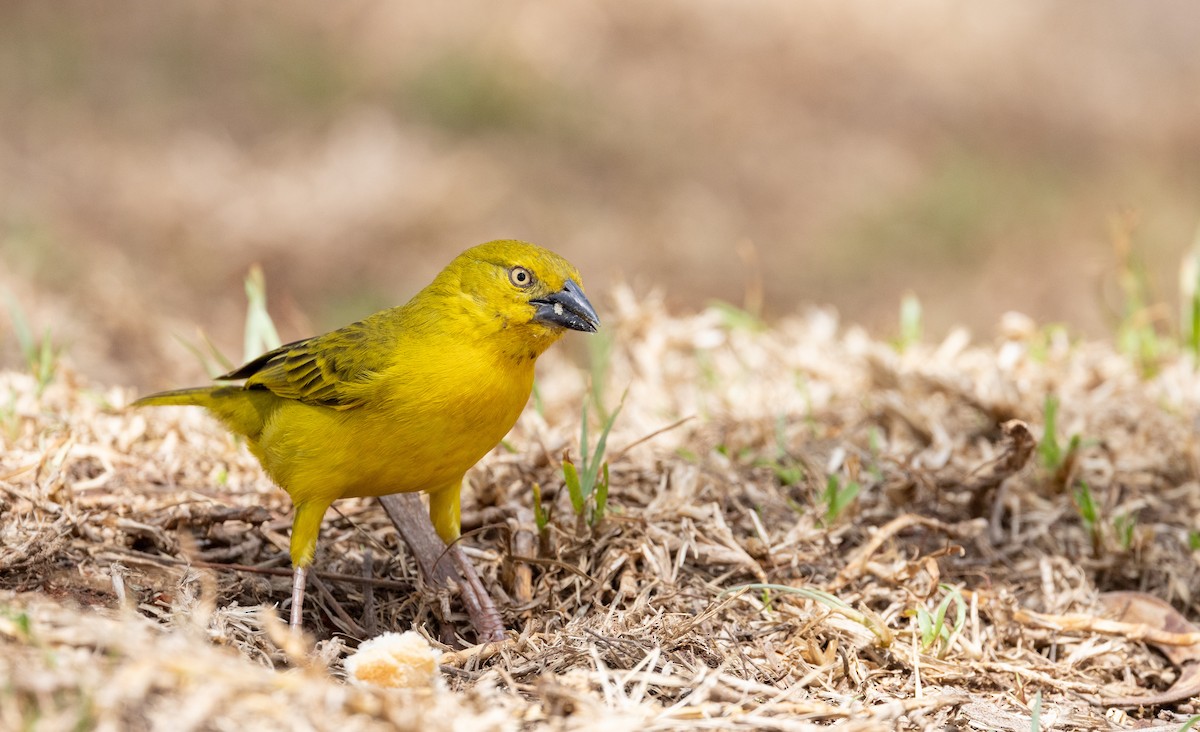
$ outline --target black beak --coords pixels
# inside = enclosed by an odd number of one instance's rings
[[[536,308],[533,320],[585,332],[595,332],[600,325],[598,315],[578,285],[573,280],[567,280],[562,290],[543,298],[535,299],[530,301]]]

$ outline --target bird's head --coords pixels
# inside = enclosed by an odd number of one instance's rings
[[[502,331],[509,331],[509,335],[529,339],[531,348],[538,354],[569,329],[594,333],[599,327],[599,317],[583,292],[578,271],[561,256],[530,243],[514,240],[498,240],[479,245],[464,252],[451,263],[439,278],[445,277],[456,280],[460,293],[471,301],[473,308]]]

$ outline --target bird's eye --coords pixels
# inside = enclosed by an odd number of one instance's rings
[[[517,266],[509,269],[509,278],[511,283],[516,286],[522,288],[526,288],[533,284],[534,279],[532,273],[528,270],[522,267]]]

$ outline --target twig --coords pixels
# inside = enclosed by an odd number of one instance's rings
[[[537,549],[537,542],[534,532],[528,528],[534,524],[532,512],[527,509],[522,509],[516,520],[512,522],[512,555],[511,560],[513,564],[512,586],[513,596],[518,606],[528,605],[533,600],[532,569],[530,563],[521,560],[520,557],[533,556]]]
[[[869,541],[857,550],[845,567],[840,571],[828,591],[835,591],[861,575],[866,569],[872,556],[891,538],[909,526],[919,525],[945,533],[951,536],[960,536],[964,534],[962,529],[936,520],[910,513],[898,516],[876,531]]]
[[[636,447],[662,434],[675,429],[681,426],[694,418],[693,414],[680,419],[673,423],[653,431],[629,444],[612,454],[609,462],[615,462]]]
[[[352,635],[362,638],[366,635],[363,627],[352,618],[348,614],[329,589],[325,582],[315,576],[311,576],[312,583],[324,601],[328,603],[333,613],[344,625],[344,630]]]
[[[448,550],[433,528],[428,515],[418,495],[410,493],[380,496],[380,502],[414,555],[425,579],[432,585],[443,588],[458,585],[464,605],[481,642],[490,643],[505,639],[504,626],[498,611],[470,562],[457,545]],[[448,553],[452,561],[447,563],[440,560]]]
[[[363,593],[362,624],[366,635],[373,636],[378,633],[375,615],[375,608],[376,602],[373,588],[369,583],[373,575],[373,553],[367,548],[363,554],[362,575],[364,581]]]
[[[1167,646],[1192,646],[1200,643],[1200,632],[1171,632],[1141,623],[1133,623],[1114,620],[1081,613],[1072,613],[1055,615],[1039,613],[1018,607],[1013,613],[1013,619],[1024,625],[1062,631],[1091,632]]]
[[[188,560],[165,556],[153,555],[117,546],[106,547],[106,551],[157,564],[173,566],[194,567],[232,572],[292,578],[293,570],[289,568],[276,568],[255,566],[233,563],[220,563],[197,560]],[[372,587],[405,591],[411,591],[413,587],[411,582],[407,582],[382,578],[370,578],[341,573],[323,571],[319,572],[310,571],[310,577],[315,576],[323,580],[336,583],[357,584]]]

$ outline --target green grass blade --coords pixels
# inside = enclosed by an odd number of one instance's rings
[[[5,289],[5,298],[10,321],[12,325],[22,355],[27,365],[32,365],[36,358],[37,348],[27,316],[16,297],[10,292]]]
[[[918,607],[916,613],[916,618],[921,639],[922,649],[927,650],[932,644],[936,636],[933,629],[933,624],[932,617],[924,607]]]
[[[1052,470],[1057,469],[1062,460],[1062,448],[1057,437],[1057,415],[1059,404],[1058,398],[1051,394],[1047,394],[1044,400],[1044,431],[1042,439],[1038,445],[1038,451],[1044,466]]]
[[[584,473],[586,474],[589,462],[588,433],[588,404],[586,398],[582,406],[580,448],[580,459]]]
[[[1086,481],[1080,481],[1080,485],[1076,489],[1074,493],[1076,503],[1080,516],[1086,528],[1090,528],[1098,523],[1099,519],[1099,510],[1089,486]]]
[[[245,278],[245,289],[248,305],[245,327],[244,346],[244,359],[248,361],[268,351],[280,346],[282,342],[267,309],[267,303],[265,277],[260,265],[254,264]]]
[[[215,378],[236,368],[237,364],[233,363],[211,340],[205,332],[201,331],[199,336],[203,344],[203,348],[194,344],[182,336],[174,333],[174,338],[195,357],[210,377]]]
[[[609,416],[604,425],[600,436],[590,461],[585,462],[582,482],[589,492],[596,483],[605,451],[608,437],[617,417],[621,411],[628,393],[627,388],[617,407]],[[586,451],[586,442],[580,446],[582,451]]]
[[[544,532],[549,523],[549,516],[543,504],[540,483],[534,482],[532,487],[533,495],[533,509],[535,522],[539,535]]]
[[[46,327],[40,345],[40,350],[36,359],[37,370],[36,377],[40,388],[47,386],[52,379],[56,364],[56,355],[53,348],[50,329]]]
[[[1180,267],[1181,336],[1185,349],[1195,358],[1200,356],[1200,229],[1198,229],[1190,250],[1183,256]]]
[[[563,461],[563,466],[564,481],[566,485],[572,505],[577,515],[582,515],[585,507],[586,497],[582,488],[577,470],[574,464],[568,459]]]
[[[880,625],[868,615],[857,610],[841,599],[827,592],[806,587],[797,587],[772,583],[751,583],[728,588],[717,595],[718,599],[742,590],[769,590],[782,594],[790,594],[810,599],[836,611],[867,628],[886,646],[892,642],[892,635],[885,625]]]
[[[754,313],[730,303],[719,300],[710,300],[707,305],[709,309],[716,311],[721,320],[723,327],[731,331],[738,330],[752,332],[763,332],[767,330],[767,325]]]
[[[595,509],[592,518],[592,525],[600,523],[603,519],[605,515],[609,488],[609,467],[607,461],[603,463],[602,478],[597,485],[595,495]]]
[[[903,352],[920,342],[923,330],[922,321],[922,308],[919,298],[912,292],[905,294],[901,301],[899,313],[899,334],[896,345],[898,351]]]
[[[611,355],[613,340],[611,331],[601,330],[587,338],[588,349],[589,382],[592,401],[601,412],[601,416],[607,416],[604,411],[604,391],[607,380],[607,374],[611,361]]]

